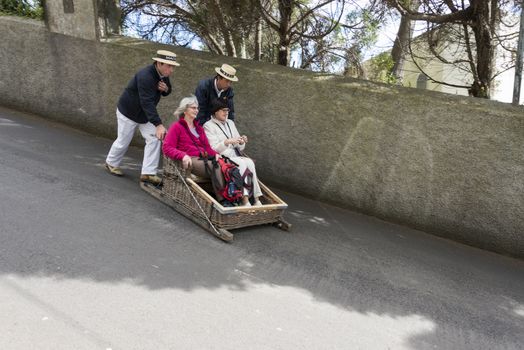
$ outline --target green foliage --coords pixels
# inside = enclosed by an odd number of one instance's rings
[[[380,22],[378,18],[370,11],[368,9],[364,9],[361,14],[361,19],[363,24],[363,28],[358,38],[360,39],[361,45],[363,47],[369,47],[376,43],[378,38],[378,34],[380,27]]]
[[[346,49],[344,54],[345,58],[344,75],[362,78],[367,78],[369,69],[366,69],[367,65],[363,63],[363,56],[366,51],[374,46],[377,41],[379,32],[384,23],[384,12],[382,8],[369,5],[369,7],[363,8],[355,8],[351,11],[349,11],[345,21],[347,25],[345,29],[345,43],[344,45]]]
[[[390,84],[396,84],[397,80],[395,76],[391,74],[394,62],[389,52],[384,52],[371,59],[371,63],[370,72],[369,76],[371,80],[378,81]]]
[[[43,19],[43,11],[42,0],[0,0],[0,15],[14,15],[18,16],[31,18],[36,19]]]

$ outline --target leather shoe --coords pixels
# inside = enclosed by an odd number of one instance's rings
[[[152,175],[144,174],[140,176],[140,181],[142,182],[146,182],[150,183],[154,185],[159,185],[162,181],[162,179],[156,175]]]
[[[108,170],[110,174],[117,176],[122,176],[124,175],[120,168],[118,167],[114,167],[110,165],[107,163],[105,163],[105,166],[107,170]]]

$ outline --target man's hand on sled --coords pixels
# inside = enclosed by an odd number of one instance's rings
[[[160,125],[156,126],[156,135],[157,139],[162,140],[160,141],[164,140],[166,134],[166,130],[164,126],[162,124],[158,124]]]

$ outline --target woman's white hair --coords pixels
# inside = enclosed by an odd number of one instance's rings
[[[198,101],[195,95],[191,95],[191,96],[183,98],[180,102],[180,103],[177,109],[175,110],[174,115],[175,117],[179,117],[183,115],[188,106],[195,104],[197,107],[198,105]]]

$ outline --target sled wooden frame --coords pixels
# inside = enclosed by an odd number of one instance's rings
[[[270,224],[287,231],[291,228],[291,224],[287,223],[282,216],[288,205],[266,186],[259,181],[260,186],[263,194],[262,201],[265,205],[248,207],[224,207],[200,186],[202,185],[191,178],[191,174],[182,169],[181,163],[164,157],[163,186],[158,187],[148,183],[140,182],[141,188],[156,198],[177,211],[222,240],[227,241],[232,241],[234,236],[229,230],[258,225]],[[180,178],[175,168],[176,167],[185,180],[186,185]],[[216,229],[210,226],[210,221]]]

